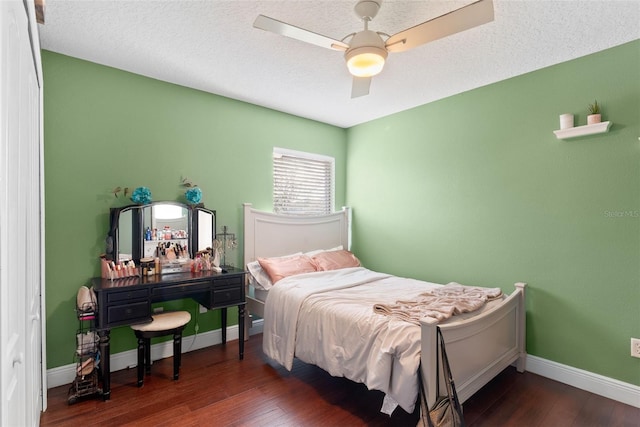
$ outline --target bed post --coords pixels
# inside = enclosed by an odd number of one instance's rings
[[[351,208],[347,206],[343,206],[341,211],[345,212],[346,217],[347,221],[346,225],[347,229],[347,247],[344,248],[351,251],[352,239],[352,226],[351,228],[352,220],[352,212]]]
[[[421,353],[421,361],[420,368],[428,407],[431,407],[435,402],[436,397],[438,393],[436,389],[437,357],[437,330],[438,320],[430,318],[425,318],[420,321],[421,325],[421,346],[423,350]],[[424,351],[424,349],[432,349],[432,351]]]
[[[516,361],[516,368],[518,372],[524,372],[526,368],[526,312],[525,299],[526,283],[519,282],[514,285],[520,292],[517,317],[518,349],[519,355]]]

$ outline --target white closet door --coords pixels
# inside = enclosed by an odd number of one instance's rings
[[[25,192],[17,196],[24,199],[22,215],[26,223],[25,233],[22,237],[25,242],[25,248],[23,265],[26,311],[20,315],[25,324],[25,364],[26,402],[25,415],[27,419],[25,425],[39,426],[40,411],[43,407],[42,358],[41,297],[42,270],[41,247],[41,178],[40,159],[41,155],[40,132],[40,93],[41,89],[31,55],[22,55],[24,75],[21,95],[21,128],[25,131],[21,136],[21,144],[24,143],[21,156],[25,157],[21,162],[23,169],[19,172],[25,176],[21,189]]]
[[[40,84],[29,32],[29,21],[26,2],[14,0],[0,0],[0,297],[0,377],[2,387],[0,391],[0,425],[38,426],[42,405],[42,368],[41,299],[41,232],[40,146]],[[39,50],[35,49],[35,55],[39,58]],[[37,28],[32,35],[37,38]]]

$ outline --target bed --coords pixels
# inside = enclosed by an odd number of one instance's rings
[[[443,285],[392,276],[353,266],[340,271],[311,272],[284,278],[268,290],[254,289],[255,279],[247,280],[247,310],[249,314],[264,318],[263,347],[267,355],[289,369],[293,357],[318,366],[335,376],[342,376],[386,393],[381,411],[390,414],[398,405],[411,414],[416,402],[418,387],[417,371],[421,368],[428,405],[435,401],[436,343],[436,327],[441,326],[459,398],[462,403],[509,365],[514,364],[520,373],[525,370],[525,283],[516,283],[511,293],[484,305],[481,309],[439,322],[431,318],[423,318],[416,324],[389,319],[374,312],[372,302],[366,288],[372,288],[374,295],[384,289],[385,294],[398,287],[400,296],[413,296],[420,287],[439,288]],[[244,261],[245,267],[259,258],[272,258],[302,253],[309,254],[350,247],[350,227],[351,211],[347,208],[329,215],[310,217],[282,216],[253,209],[251,204],[244,204]],[[353,319],[346,314],[364,319],[354,328],[341,326]],[[309,284],[324,287],[320,293],[308,292]],[[393,303],[398,297],[391,293],[388,302]],[[344,342],[351,346],[342,348]],[[346,287],[341,284],[351,281]]]

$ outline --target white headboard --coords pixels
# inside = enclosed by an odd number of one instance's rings
[[[350,208],[344,208],[340,211],[328,215],[318,216],[287,216],[255,210],[250,203],[244,203],[244,266],[258,257],[269,257],[286,255],[298,252],[306,252],[318,249],[327,249],[341,245],[346,249],[350,249]]]

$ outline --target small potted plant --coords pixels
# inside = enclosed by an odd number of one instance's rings
[[[597,101],[596,99],[593,104],[589,104],[588,106],[588,110],[589,114],[587,117],[587,124],[589,125],[599,123],[601,122],[601,110],[600,106]]]

